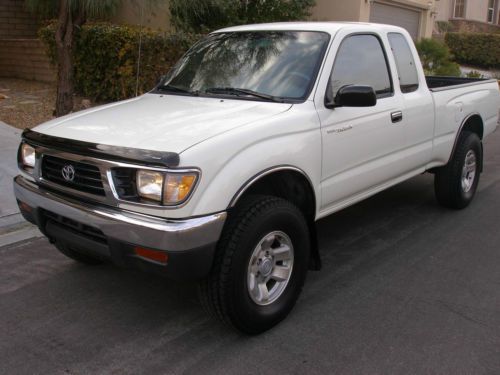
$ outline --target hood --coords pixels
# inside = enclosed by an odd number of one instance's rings
[[[147,94],[137,98],[87,110],[52,120],[33,129],[37,132],[53,136],[100,144],[180,153],[190,147],[205,140],[244,125],[287,111],[292,104],[273,103],[243,100],[152,94]]]

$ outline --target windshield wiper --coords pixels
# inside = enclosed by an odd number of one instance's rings
[[[238,96],[243,95],[253,96],[270,101],[282,103],[285,101],[281,98],[266,94],[247,89],[228,87],[212,87],[214,88],[209,88],[205,90],[206,93],[219,94],[225,94],[234,95]]]
[[[169,92],[174,92],[187,94],[195,96],[198,96],[200,92],[196,91],[192,91],[182,88],[170,85],[166,84],[168,85],[161,85],[157,87],[157,90]]]

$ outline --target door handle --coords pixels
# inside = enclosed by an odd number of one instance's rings
[[[391,120],[393,123],[397,123],[402,121],[403,119],[403,112],[401,111],[391,112]]]

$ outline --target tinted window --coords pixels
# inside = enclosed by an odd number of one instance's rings
[[[418,75],[413,56],[410,48],[404,36],[398,33],[390,33],[388,37],[390,42],[391,48],[394,55],[398,72],[401,90],[403,93],[407,93],[415,91],[418,89]]]
[[[236,88],[250,90],[282,98],[299,99],[306,96],[315,80],[318,69],[324,55],[329,39],[329,35],[321,32],[295,31],[253,31],[251,32],[235,32],[211,34],[191,48],[170,73],[163,83],[180,89],[202,93],[215,88]]]
[[[333,96],[335,96],[340,88],[346,85],[365,85],[373,87],[376,92],[378,97],[386,96],[392,93],[392,88],[390,76],[383,48],[378,38],[373,35],[353,35],[345,39],[342,43],[338,51],[330,80],[330,90],[333,90]]]

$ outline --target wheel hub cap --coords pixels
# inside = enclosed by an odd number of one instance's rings
[[[255,248],[250,258],[247,275],[247,287],[249,295],[254,302],[259,305],[269,305],[280,297],[283,293],[290,279],[292,274],[294,255],[294,251],[291,239],[288,235],[281,231],[274,231],[264,236],[259,242]]]
[[[464,192],[467,193],[472,189],[475,179],[477,166],[476,159],[476,155],[473,150],[469,150],[466,155],[464,165],[462,171],[461,185]]]
[[[259,268],[259,271],[262,275],[267,277],[268,276],[271,274],[273,268],[272,259],[268,258],[265,258],[260,264],[258,270]]]

